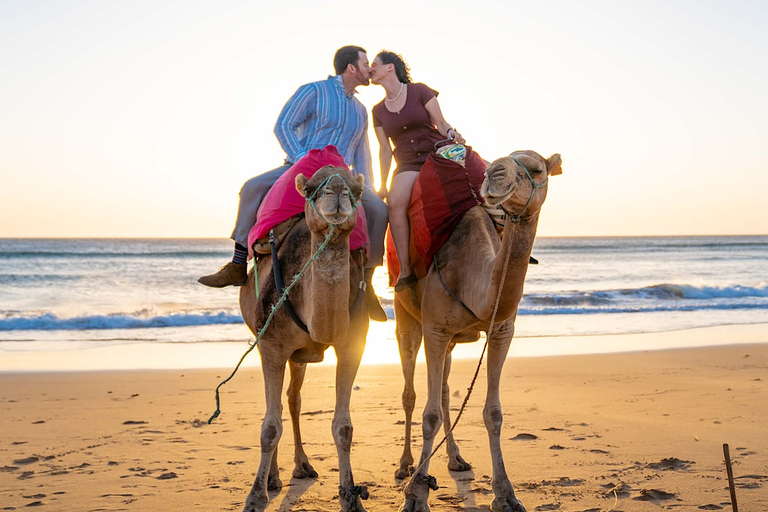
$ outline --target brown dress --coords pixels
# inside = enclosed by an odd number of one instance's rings
[[[429,155],[434,149],[434,144],[445,138],[436,130],[426,109],[425,104],[440,93],[421,83],[410,83],[406,86],[407,94],[405,104],[399,112],[394,113],[389,111],[383,101],[373,107],[373,121],[374,127],[381,126],[387,136],[394,143],[394,155],[397,165],[392,175],[405,171],[419,171]]]

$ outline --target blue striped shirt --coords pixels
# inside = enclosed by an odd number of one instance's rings
[[[368,118],[366,109],[353,94],[347,95],[340,76],[329,76],[327,80],[310,83],[300,87],[288,101],[281,111],[273,132],[287,155],[287,161],[295,163],[312,149],[321,149],[327,145],[334,145],[354,173],[364,175],[368,187],[373,187],[372,161],[367,134]]]

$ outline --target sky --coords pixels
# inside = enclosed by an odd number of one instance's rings
[[[768,2],[737,0],[592,0],[580,1],[450,0],[330,1],[58,0],[0,0],[0,237],[228,237],[234,224],[240,186],[250,177],[279,166],[285,156],[272,132],[283,104],[299,86],[331,75],[335,49],[351,43],[366,48],[371,60],[380,49],[396,50],[409,62],[413,79],[437,90],[443,114],[488,161],[522,149],[563,156],[563,174],[552,178],[539,225],[539,236],[600,236],[768,234],[768,65]],[[384,97],[382,87],[358,87],[360,100],[369,110]],[[371,128],[369,135],[377,176],[377,141]]]

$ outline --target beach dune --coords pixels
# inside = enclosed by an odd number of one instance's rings
[[[505,367],[501,392],[505,414],[502,438],[508,474],[527,510],[592,511],[731,510],[722,446],[729,443],[740,509],[768,511],[768,371],[768,344],[755,344],[678,350],[578,356],[510,358]],[[211,426],[206,422],[215,407],[213,389],[232,370],[167,370],[0,374],[0,510],[20,510],[29,507],[60,511],[240,510],[252,482],[259,458],[259,430],[264,409],[262,376],[259,368],[244,368],[222,391],[222,414]],[[364,504],[371,512],[396,510],[401,502],[401,482],[393,479],[402,447],[401,371],[397,365],[361,366],[352,399],[352,417],[355,429],[352,462],[358,484],[367,486],[371,496]],[[306,450],[320,477],[314,480],[291,479],[293,445],[287,408],[284,414],[284,431],[278,456],[283,488],[271,494],[270,510],[338,511],[337,457],[331,434],[334,367],[311,365],[303,391],[302,427]],[[434,511],[487,511],[492,500],[489,452],[482,415],[486,379],[483,371],[455,434],[463,455],[474,466],[470,472],[448,472],[444,450],[433,457],[430,470],[440,486],[429,501]],[[455,361],[450,381],[455,414],[473,374],[477,361]],[[416,451],[420,446],[420,415],[426,396],[425,365],[417,366]]]

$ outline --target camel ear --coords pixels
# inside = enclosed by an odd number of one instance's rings
[[[306,197],[306,188],[305,188],[308,178],[304,175],[300,173],[295,177],[295,183],[297,191],[303,196]]]
[[[548,158],[546,162],[547,174],[553,176],[562,174],[562,160],[560,154],[554,154]]]
[[[354,192],[357,199],[361,197],[364,190],[365,183],[365,179],[363,175],[358,174],[354,177],[356,181],[359,186],[359,190]]]

